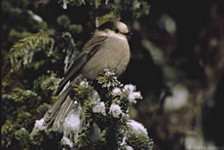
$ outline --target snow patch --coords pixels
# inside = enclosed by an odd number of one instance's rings
[[[104,102],[99,102],[101,103],[96,104],[92,109],[94,113],[99,113],[105,116],[106,116],[105,106]]]
[[[112,90],[112,95],[114,96],[121,95],[121,89],[120,88],[116,88]]]
[[[129,120],[127,123],[128,126],[135,131],[143,134],[148,135],[146,128],[140,123],[134,120]]]
[[[69,148],[73,148],[73,146],[75,142],[76,141],[77,141],[78,134],[81,123],[80,115],[81,111],[81,107],[77,104],[79,103],[73,103],[73,105],[71,111],[70,111],[65,119],[65,120],[62,126],[63,132],[63,139],[62,137],[61,142],[63,145],[67,145],[71,147]]]
[[[119,116],[122,112],[121,107],[119,105],[115,104],[111,104],[109,112],[109,115],[110,113],[113,117],[118,118]]]
[[[46,129],[46,126],[43,126],[44,120],[44,118],[43,118],[39,120],[37,120],[36,119],[35,124],[33,129],[32,132],[43,131],[47,130]]]

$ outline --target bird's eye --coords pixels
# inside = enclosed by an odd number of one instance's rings
[[[117,33],[120,31],[116,28],[114,31]]]

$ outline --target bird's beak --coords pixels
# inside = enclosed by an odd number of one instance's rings
[[[126,33],[122,33],[127,36],[132,36],[134,34],[132,32],[128,32]]]

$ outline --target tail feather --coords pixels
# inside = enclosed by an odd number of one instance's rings
[[[65,118],[72,105],[71,105],[73,101],[70,99],[69,95],[71,90],[71,86],[70,86],[67,88],[60,94],[58,99],[49,110],[45,113],[44,120],[44,126],[47,126],[47,128],[50,132],[51,130],[55,131],[59,128],[61,124],[64,120],[61,120]]]
[[[64,121],[67,115],[71,109],[74,102],[68,95],[66,99],[60,108],[60,110],[59,110],[57,115],[54,121],[52,128],[53,131],[57,131],[58,129]]]
[[[72,90],[72,88],[76,87],[82,80],[83,78],[84,77],[80,74],[73,80],[69,83],[68,82],[68,86],[65,86],[63,91],[60,93],[58,99],[53,105],[45,114],[44,119],[44,124],[42,125],[47,126],[48,131],[57,131],[64,121],[66,117],[71,109],[74,102],[69,96]]]

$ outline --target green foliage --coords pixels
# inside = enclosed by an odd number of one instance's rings
[[[40,103],[41,98],[37,95],[38,94],[30,90],[26,90],[19,88],[15,88],[10,92],[12,93],[7,93],[6,95],[6,93],[2,95],[3,103],[7,103],[7,101],[11,101],[15,106],[15,107],[20,106],[20,109],[22,109],[21,105],[22,106],[27,105],[27,108],[25,109],[31,109],[37,107]],[[4,105],[3,108],[3,109],[7,109]],[[8,105],[10,105],[9,103]]]
[[[77,141],[77,147],[80,149],[84,149],[90,147],[91,144],[93,144],[90,138],[93,132],[94,127],[92,123],[92,121],[87,121],[89,122],[83,122],[83,124],[79,132],[79,135]],[[84,118],[86,119],[89,117]]]
[[[150,146],[154,145],[153,144],[153,142],[149,138],[142,134],[137,134],[139,133],[131,132],[133,133],[128,133],[127,136],[128,145],[132,146],[134,150],[135,149],[150,149]],[[137,145],[135,144],[138,143]]]
[[[37,111],[39,115],[40,113],[40,116],[43,116],[47,111],[50,107],[50,105],[46,103],[41,104],[43,105],[38,106]]]
[[[34,92],[30,90],[24,90],[19,88],[15,88],[13,91],[12,95],[12,99],[19,104],[29,103],[32,104],[28,106],[32,108],[32,106],[34,107],[38,105],[40,100],[40,97],[38,97],[37,93]]]
[[[68,3],[70,5],[74,5],[79,6],[83,4],[85,4],[85,0],[58,0],[58,3],[62,5],[61,6],[65,9],[67,9],[67,8]]]
[[[120,20],[120,16],[119,12],[115,11],[110,11],[112,12],[107,13],[102,16],[98,17],[98,21],[99,23],[98,24],[99,26],[104,23],[108,21],[113,21]]]
[[[3,149],[42,149],[47,135],[41,131],[32,131],[35,120],[41,119],[50,106],[57,98],[54,94],[54,92],[62,75],[76,58],[79,53],[77,47],[80,49],[87,40],[86,33],[92,30],[93,28],[109,20],[117,20],[124,19],[125,14],[132,15],[137,12],[139,17],[148,13],[144,10],[148,7],[148,3],[140,4],[140,7],[133,7],[138,1],[133,1],[82,0],[58,0],[58,3],[65,9],[69,7],[73,7],[78,8],[76,13],[69,16],[66,10],[62,14],[56,13],[51,1],[44,0],[38,1],[32,1],[24,0],[20,1],[12,0],[2,0],[2,17],[4,21],[2,25],[3,29],[3,40],[1,45],[3,62],[2,87],[2,113],[1,144]],[[76,100],[82,105],[81,119],[84,120],[80,129],[78,138],[75,146],[81,149],[91,147],[97,149],[106,149],[108,144],[112,146],[118,147],[124,137],[126,130],[126,123],[129,117],[127,114],[129,106],[134,102],[128,100],[128,93],[123,91],[124,87],[117,79],[114,73],[110,74],[102,74],[97,80],[102,88],[103,94],[99,95],[91,82],[83,81],[84,85],[81,85],[75,89]],[[78,20],[73,18],[80,17],[83,12],[81,8],[88,10],[86,17]],[[113,95],[113,89],[118,88],[123,92],[119,95]],[[118,110],[111,111],[110,108],[115,105],[119,105]],[[100,109],[103,103],[105,109]],[[92,136],[98,133],[99,131],[99,136]],[[50,13],[58,14],[55,16]],[[46,13],[49,13],[49,17]]]
[[[141,97],[134,86],[130,85],[122,85],[117,79],[116,75],[112,72],[105,70],[97,79],[102,89],[100,90],[107,90],[100,96],[91,84],[85,80],[81,82],[79,86],[74,89],[75,93],[75,99],[80,103],[82,108],[81,113],[81,118],[82,122],[78,134],[77,140],[73,141],[78,149],[89,149],[93,148],[98,150],[108,148],[108,146],[114,149],[121,149],[127,146],[127,142],[131,146],[137,149],[143,148],[148,150],[152,145],[149,145],[150,141],[152,144],[152,140],[148,136],[147,131],[143,132],[143,133],[135,131],[134,128],[129,127],[128,123],[129,119],[129,113],[128,115],[129,106],[133,103],[138,99],[141,99]],[[132,97],[132,96],[137,94],[137,96]],[[144,128],[141,124],[142,128]]]
[[[16,126],[20,127],[24,127],[30,130],[30,128],[33,123],[33,119],[31,113],[27,111],[22,111],[18,113],[16,120]]]
[[[69,31],[73,33],[78,33],[76,34],[82,33],[83,29],[84,28],[80,25],[76,24],[73,24],[69,26]]]
[[[10,92],[3,90],[2,99],[2,105],[3,103],[2,109],[4,113],[5,120],[4,121],[1,130],[2,139],[1,137],[2,148],[10,149],[16,146],[22,149],[25,148],[29,148],[35,144],[40,146],[44,136],[42,133],[32,133],[31,131],[33,127],[34,121],[40,118],[42,118],[45,113],[50,107],[50,105],[44,102],[46,97],[50,100],[52,95],[51,94],[53,90],[56,89],[58,78],[55,77],[53,73],[49,75],[44,75],[41,79],[41,77],[34,81],[36,85],[34,89],[30,90],[26,90],[22,88],[17,87],[13,88]],[[4,90],[8,86],[6,82],[3,88]],[[51,93],[44,93],[49,90]],[[20,145],[17,145],[17,141],[19,141]],[[38,139],[37,141],[34,139]],[[36,94],[41,93],[43,94]]]
[[[52,51],[54,44],[54,39],[52,38],[47,34],[41,33],[37,33],[39,34],[34,34],[30,36],[20,40],[19,42],[12,46],[11,50],[10,48],[9,56],[11,64],[11,68],[14,70],[16,70],[23,66],[25,67],[27,65],[32,62],[33,57],[35,53],[39,52],[44,50],[47,55],[49,55],[53,52]],[[49,49],[48,51],[45,49]]]
[[[29,135],[29,140],[31,144],[31,146],[41,146],[42,143],[44,139],[44,135],[43,132],[39,131],[35,132],[31,132]]]
[[[60,79],[56,77],[56,74],[52,72],[49,77],[49,75],[43,75],[36,79],[34,82],[33,88],[37,91],[49,91],[54,92],[52,91],[56,90],[58,84]]]
[[[128,124],[127,129],[128,133],[127,131],[127,144],[133,147],[133,149],[149,149],[153,146],[153,142],[151,138],[146,134],[145,135],[144,127],[140,124],[134,121],[131,122],[135,125],[137,125],[135,126],[133,126],[130,125],[131,123]],[[137,129],[136,129],[137,127],[136,126],[138,126],[140,127]],[[140,128],[142,128],[144,129],[139,129]],[[135,144],[138,143],[137,145]]]
[[[113,7],[117,8],[120,12],[126,12],[131,13],[133,17],[139,18],[144,15],[149,15],[150,6],[147,0],[143,1],[135,0],[116,0],[113,5]]]
[[[94,19],[97,27],[103,23],[110,20],[120,20],[121,18],[121,16],[125,15],[125,17],[131,16],[135,18],[139,18],[145,15],[149,15],[150,7],[149,2],[146,0],[118,0],[114,1],[110,0],[58,0],[58,1],[64,9],[67,9],[68,5],[74,6],[72,5],[79,6],[86,6],[88,5],[93,6],[94,10],[91,10],[95,12],[96,16],[93,17],[93,21]]]
[[[82,82],[81,82],[80,86],[74,89],[76,92],[76,97],[79,102],[84,105],[85,102],[88,102],[88,99],[91,98],[91,97],[93,93],[93,87],[89,86],[89,83],[85,80]]]
[[[15,135],[14,134],[15,138],[16,140],[20,141],[20,142],[25,144],[28,145],[29,136],[29,132],[24,128],[20,128],[22,129],[15,131],[15,134],[14,132]]]
[[[10,29],[9,35],[9,39],[13,40],[11,41],[16,41],[23,38],[27,37],[31,35],[32,34],[26,31],[20,32],[22,31],[18,31],[14,29],[12,29],[11,31]]]
[[[120,82],[118,81],[116,75],[115,77],[115,73],[111,72],[110,73],[107,69],[105,74],[103,74],[97,78],[98,82],[99,83],[101,84],[103,88],[108,88],[108,89],[116,87],[120,85]]]
[[[7,148],[11,146],[12,144],[14,133],[16,130],[14,125],[13,124],[12,120],[10,119],[9,119],[2,125],[1,130],[1,143],[2,147],[3,147]]]
[[[16,16],[20,15],[22,13],[22,9],[18,7],[13,7],[11,3],[8,1],[4,0],[2,4],[2,10],[3,12],[12,14]]]
[[[62,15],[58,17],[57,20],[58,24],[63,28],[68,28],[70,24],[71,23],[69,18],[65,15]]]

